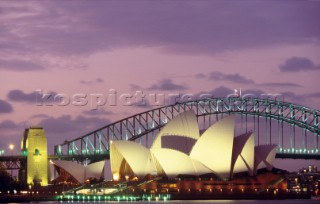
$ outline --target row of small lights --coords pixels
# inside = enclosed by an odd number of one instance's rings
[[[96,196],[76,195],[78,196],[70,195],[65,195],[67,196],[60,195],[59,198],[61,199],[65,198],[69,200],[73,200],[74,199],[78,200],[80,199],[85,200],[87,196],[87,198],[89,201],[92,197],[94,201],[95,200],[97,199],[100,200],[117,200],[121,198],[120,196],[113,197],[107,196],[99,196],[101,195]],[[161,199],[166,200],[170,199],[170,194],[161,195],[161,193],[159,196],[154,197],[157,200]],[[39,194],[39,192],[37,191],[20,191],[21,194]],[[135,200],[136,198],[132,196],[124,196],[123,195],[122,200],[124,199]],[[146,196],[144,193],[143,198],[143,199],[148,200],[149,200],[153,197],[150,197],[151,196],[147,194]],[[200,192],[202,192],[202,190],[208,190],[212,193],[212,189],[196,189]],[[243,192],[246,190],[252,190],[254,189],[248,188],[250,189],[241,188],[242,193]],[[233,188],[229,189],[224,189],[227,191],[233,192]],[[223,189],[221,188],[216,189],[218,190],[223,193]],[[13,194],[17,194],[18,193],[15,189]],[[256,188],[254,190],[256,192],[259,190]],[[180,190],[178,187],[177,192],[180,192]],[[268,192],[269,192],[269,189],[264,189]],[[279,189],[275,189],[275,190],[277,193]],[[190,192],[191,190],[189,187],[188,191]],[[295,189],[295,191],[300,191],[300,188],[299,190]],[[286,189],[287,193],[289,190],[290,189]],[[57,194],[57,192],[53,192],[56,194]],[[146,189],[143,190],[146,192]],[[6,192],[9,193],[10,193],[10,191]],[[0,190],[0,194],[2,193]],[[134,188],[133,191],[134,193]],[[168,188],[167,191],[168,193]],[[50,191],[49,194],[51,193]]]
[[[92,196],[88,195],[64,195],[66,196],[60,195],[58,198],[58,200],[63,201],[61,200],[66,199],[69,201],[75,201],[73,200],[80,201],[119,201],[135,201],[139,198],[138,197],[130,196],[124,196],[126,195],[120,196],[104,196],[100,195],[96,196],[97,195]],[[153,200],[158,201],[165,201],[170,200],[170,194],[159,195],[157,196],[152,196],[147,194],[143,194],[142,199],[143,200],[149,201]],[[274,194],[277,194],[279,189],[272,189]],[[230,192],[233,192],[233,189],[229,189]],[[258,192],[258,189],[254,189],[255,192]],[[265,189],[267,193],[268,191],[269,193],[269,189]],[[223,189],[220,189],[220,192],[223,192]],[[241,191],[244,192],[244,190],[242,187]],[[287,193],[289,190],[290,189],[286,189]],[[199,192],[201,192],[201,189],[199,189]],[[210,192],[212,192],[212,189],[210,189]],[[180,192],[179,188],[178,191],[179,192]],[[188,191],[190,192],[190,188]]]
[[[41,192],[37,191],[29,191],[21,190],[23,191],[18,191],[14,189],[13,192],[13,194],[41,194]],[[53,193],[57,195],[59,193],[56,191]],[[7,194],[10,194],[10,191],[6,191]],[[42,192],[43,194],[47,194],[46,192]],[[2,194],[1,190],[0,193],[1,194]],[[49,193],[50,194],[51,194],[50,190]]]
[[[308,150],[306,149],[299,149],[291,148],[285,149],[281,148],[280,147],[279,152],[288,153],[297,153],[312,154],[316,154],[320,151],[317,149]]]
[[[235,190],[241,190],[241,192],[248,191],[248,190],[250,191],[255,190],[253,191],[258,192],[258,190],[256,187],[255,189],[249,188],[245,188],[235,189],[231,188],[229,189],[217,188],[216,190],[220,191],[221,192],[225,192],[223,191],[228,192],[228,191],[233,192]],[[208,190],[209,192],[213,192],[214,189],[192,189],[200,192],[202,192],[202,190]],[[269,189],[264,189],[265,191],[269,192]],[[191,192],[191,190],[189,187],[188,192]],[[180,191],[180,189],[177,189],[178,194]],[[274,189],[278,192],[279,189]],[[286,189],[287,193],[289,190],[290,189]],[[261,190],[262,190],[262,189],[258,189]],[[168,193],[168,190],[167,191]]]
[[[97,195],[99,196],[74,195],[67,195],[65,196],[61,195],[58,198],[61,202],[63,199],[67,199],[69,201],[74,201],[72,200],[81,201],[104,201],[136,201],[140,198],[137,197],[131,196],[124,196],[126,195],[120,196],[103,196]],[[168,194],[164,195],[155,196],[154,198],[149,195],[143,195],[142,200],[146,200],[150,201],[154,199],[154,200],[159,201],[161,200],[166,201],[170,199],[170,195]]]
[[[253,191],[257,192],[259,191],[257,190],[262,191],[266,190],[265,191],[269,192],[269,190],[268,188],[264,189],[252,188],[248,187],[250,188],[224,188],[224,189],[219,187],[215,189],[213,188],[206,189],[208,188],[200,189],[202,188],[197,189],[193,189],[189,188],[187,190],[188,192],[195,191],[203,192],[207,191],[212,192],[216,191],[225,192],[223,191],[227,192],[229,191],[231,192],[239,190],[241,190],[241,192],[248,191]],[[181,189],[179,188],[178,188],[176,190],[179,194],[181,190]],[[144,192],[147,192],[147,189],[143,189]],[[278,188],[274,189],[278,192],[279,189]],[[169,193],[169,189],[166,189],[167,193]],[[157,190],[159,189],[155,189],[155,192],[159,191]],[[287,193],[289,190],[290,189],[286,189]],[[134,188],[132,191],[134,192]],[[187,189],[183,189],[182,190],[186,190]]]
[[[102,149],[97,149],[95,150],[94,151],[95,154],[100,154],[104,153]],[[81,153],[84,154],[90,154],[91,153],[87,148],[86,150],[82,150]],[[76,152],[73,150],[69,150],[68,154],[69,152],[69,156],[71,153],[72,155]]]

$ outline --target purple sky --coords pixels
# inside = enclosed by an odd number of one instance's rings
[[[0,149],[7,149],[9,143],[19,144],[24,128],[34,125],[42,125],[47,133],[49,145],[61,143],[66,139],[74,138],[114,121],[151,108],[150,104],[146,106],[111,106],[108,97],[107,104],[93,111],[91,105],[81,106],[37,105],[36,96],[39,89],[44,93],[65,94],[71,97],[75,94],[110,94],[110,89],[116,90],[119,95],[123,93],[133,93],[137,90],[142,90],[145,94],[160,93],[168,94],[209,92],[219,96],[225,96],[235,88],[242,88],[245,93],[275,93],[282,94],[286,101],[290,101],[320,110],[319,98],[320,58],[320,1],[313,0],[307,1],[9,1],[1,0],[0,8]],[[14,150],[18,153],[18,147]]]

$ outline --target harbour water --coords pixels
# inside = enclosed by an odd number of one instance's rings
[[[307,204],[316,204],[320,203],[320,199],[311,199],[309,200],[185,200],[181,201],[177,200],[171,201],[145,201],[125,202],[109,201],[107,202],[103,201],[97,202],[99,201],[93,202],[59,202],[55,201],[47,202],[37,202],[37,204],[42,204],[65,203],[72,204],[89,204],[110,203],[118,203],[139,204],[189,204],[253,204],[257,203],[262,204]]]

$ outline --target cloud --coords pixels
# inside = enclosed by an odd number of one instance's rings
[[[97,129],[110,123],[110,120],[102,118],[96,117],[89,117],[79,116],[75,118],[73,118],[69,115],[63,115],[59,117],[51,117],[44,119],[37,124],[45,129],[47,133],[52,134],[61,134],[65,137],[66,136],[71,134],[69,133],[80,134],[85,134],[96,129]],[[78,135],[76,136],[80,136],[82,135]],[[72,135],[75,136],[77,135]]]
[[[151,109],[157,108],[163,106],[167,104],[166,98],[163,99],[165,100],[161,100],[158,98],[154,99],[153,96],[151,100],[151,97],[147,97],[142,100],[140,101],[134,101],[132,105],[133,107],[146,109],[150,110]],[[159,103],[156,102],[160,101],[159,102]]]
[[[97,78],[93,80],[80,80],[80,83],[83,84],[89,85],[103,83],[104,81],[105,80],[101,78]]]
[[[130,84],[129,83],[130,89],[135,91],[138,90],[142,90],[142,87],[140,85],[134,84]]]
[[[218,97],[224,98],[231,94],[234,94],[234,90],[231,89],[227,87],[223,86],[220,86],[212,90],[208,91],[203,91],[193,95],[192,96],[190,99],[186,98],[186,100],[187,101],[190,100],[196,100],[208,98],[220,98]],[[185,100],[182,99],[182,96],[185,94],[180,94],[183,95],[179,98],[179,102],[181,102],[185,101]]]
[[[30,117],[31,119],[38,118],[49,118],[50,116],[46,114],[38,114],[34,115]]]
[[[320,70],[320,65],[315,65],[309,58],[303,57],[291,57],[285,61],[285,63],[279,66],[280,71],[285,72],[296,72],[305,71]]]
[[[0,100],[0,114],[3,113],[9,113],[13,112],[13,108],[11,104],[3,100]]]
[[[256,83],[252,80],[238,74],[239,73],[231,74],[225,74],[221,72],[215,71],[210,73],[209,72],[209,77],[207,77],[211,80],[220,81],[228,81],[236,83],[245,84],[252,84]]]
[[[0,123],[0,129],[3,130],[7,130],[19,128],[20,126],[13,121],[11,120],[4,120],[4,121]]]
[[[242,89],[242,97],[263,98],[273,98],[273,99],[277,98],[278,100],[287,99],[290,101],[297,102],[297,103],[304,102],[307,95],[296,94],[293,92],[288,91],[284,92],[267,92],[262,89]],[[235,94],[234,90],[224,86],[221,86],[207,92],[201,92],[196,95],[198,99],[208,97],[218,97],[224,98],[230,96],[235,96]],[[317,93],[312,96],[317,97]]]
[[[20,102],[35,103],[37,99],[37,92],[27,93],[25,93],[21,90],[14,90],[10,91],[7,95],[8,99],[12,101]]]
[[[269,83],[264,83],[259,85],[274,87],[303,87],[299,84],[293,83],[280,83],[273,82]]]
[[[6,7],[2,6],[0,15],[3,20],[1,24],[2,50],[7,53],[49,53],[62,56],[69,55],[89,54],[103,50],[110,50],[121,47],[146,46],[163,47],[163,51],[195,53],[210,53],[241,49],[267,47],[282,44],[296,44],[320,40],[320,32],[317,19],[320,19],[320,1],[266,1],[260,2],[242,1],[238,2],[220,1],[171,1],[166,3],[145,1],[132,2],[114,1],[101,1],[97,2],[85,1],[78,2],[70,1],[57,2],[53,1],[30,2],[26,5],[21,5],[11,1],[6,3]]]
[[[55,100],[54,97],[58,94],[55,92],[51,91],[47,93],[42,93],[42,91],[41,90],[32,92],[30,93],[25,93],[21,90],[17,90],[11,90],[7,95],[8,99],[11,101],[18,102],[31,103],[38,104],[36,103],[41,103],[41,101],[43,101],[43,103],[51,103]],[[46,97],[44,101],[44,99],[42,100],[42,97],[45,95],[43,94],[47,94],[51,96],[48,98]]]
[[[159,90],[164,91],[181,90],[185,90],[189,87],[186,86],[173,83],[171,79],[164,79],[162,80],[156,84],[152,85],[148,88],[146,89],[149,90]]]
[[[306,94],[306,96],[314,98],[320,98],[320,92],[318,92],[314,93]]]
[[[35,71],[44,70],[44,67],[40,65],[30,61],[22,60],[14,59],[16,60],[6,60],[0,59],[0,70],[13,71],[18,72],[31,71]]]
[[[278,97],[280,101],[281,99],[285,101],[294,103],[296,104],[300,104],[306,101],[307,99],[307,95],[303,94],[297,94],[293,92],[289,91],[284,91],[286,92],[281,92],[281,95]]]
[[[91,116],[100,116],[111,115],[115,114],[111,111],[107,111],[103,109],[93,109],[95,110],[91,110],[83,111],[83,114]]]
[[[10,140],[13,142],[12,140],[16,140],[16,139],[20,140],[23,135],[23,130],[25,129],[26,125],[24,122],[20,123],[7,119],[9,120],[4,120],[0,122],[1,142],[2,141]],[[17,138],[17,135],[21,135],[19,136]],[[19,142],[21,141],[17,141]],[[20,143],[16,143],[18,144]]]
[[[212,93],[213,97],[226,97],[230,94],[233,94],[234,92],[235,91],[224,86],[220,86],[220,87],[214,89],[209,93]]]
[[[202,73],[199,73],[194,76],[194,77],[198,79],[201,79],[206,78],[206,75]]]

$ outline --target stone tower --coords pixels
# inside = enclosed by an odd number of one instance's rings
[[[26,166],[25,179],[28,184],[47,186],[48,184],[48,160],[47,141],[43,127],[31,127],[24,131],[24,135],[22,139],[21,146],[22,155],[27,156],[27,162]]]

